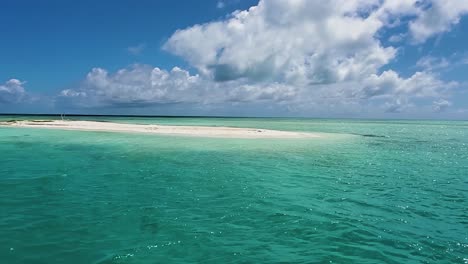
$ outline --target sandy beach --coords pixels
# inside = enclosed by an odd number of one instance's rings
[[[108,122],[86,121],[56,120],[32,120],[28,121],[18,121],[0,122],[0,126],[32,128],[58,129],[65,130],[97,131],[116,132],[130,132],[154,134],[177,135],[188,136],[209,137],[232,138],[319,138],[319,135],[310,133],[262,129],[250,128],[220,127],[198,126],[180,126],[129,124]]]

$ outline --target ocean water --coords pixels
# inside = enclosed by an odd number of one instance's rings
[[[0,128],[0,263],[351,263],[468,263],[468,121],[379,121],[357,120],[213,118],[175,118],[81,117],[81,119],[150,124],[239,126],[325,133],[321,139],[225,139],[119,133],[87,132],[15,128]],[[2,120],[25,118],[3,116]]]

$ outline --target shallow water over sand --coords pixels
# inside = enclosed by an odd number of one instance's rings
[[[464,263],[468,262],[468,196],[468,122],[428,121],[382,121],[291,119],[127,118],[94,118],[104,121],[150,124],[230,126],[332,133],[323,139],[231,139],[179,137],[117,133],[65,131],[40,129],[0,128],[0,263],[275,263]]]

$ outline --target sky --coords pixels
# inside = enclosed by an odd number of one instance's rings
[[[468,0],[267,0],[141,1],[4,0],[0,5],[0,113],[37,113],[155,115],[320,117],[327,118],[468,119]]]

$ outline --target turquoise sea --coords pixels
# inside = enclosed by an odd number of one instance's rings
[[[226,139],[118,133],[68,131],[22,128],[0,128],[0,263],[309,263],[468,263],[468,121],[403,121],[255,118],[175,118],[71,117],[78,119],[150,124],[236,126],[325,133],[321,139]],[[3,120],[32,118],[2,116]]]

